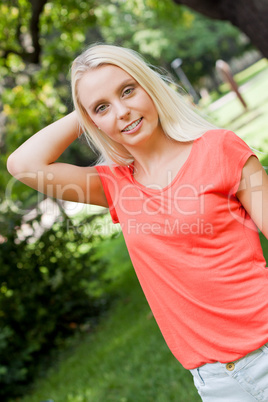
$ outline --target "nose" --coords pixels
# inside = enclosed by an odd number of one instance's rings
[[[130,114],[130,110],[128,106],[123,102],[118,102],[118,104],[116,106],[116,112],[118,120],[121,120],[125,118]]]

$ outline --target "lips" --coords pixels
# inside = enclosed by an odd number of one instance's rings
[[[137,120],[126,126],[122,131],[123,132],[127,132],[132,130],[140,123],[143,118],[142,117]]]

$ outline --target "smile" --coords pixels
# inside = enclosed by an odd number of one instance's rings
[[[127,132],[132,130],[136,127],[137,127],[140,122],[142,121],[142,116],[141,118],[137,120],[123,129],[122,132]]]

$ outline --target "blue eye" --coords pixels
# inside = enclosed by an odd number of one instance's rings
[[[129,95],[133,92],[134,88],[127,88],[123,93],[123,95]]]
[[[106,105],[100,105],[100,106],[96,108],[96,113],[100,112],[104,112],[106,109]]]

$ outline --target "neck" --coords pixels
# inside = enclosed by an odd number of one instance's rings
[[[176,154],[181,147],[182,143],[172,139],[168,138],[164,133],[162,129],[159,129],[155,134],[138,146],[135,147],[127,146],[128,151],[132,154],[134,158],[134,162],[135,170],[139,170],[141,172],[145,175],[149,175],[161,166],[165,166],[170,159],[171,159],[172,155]]]

